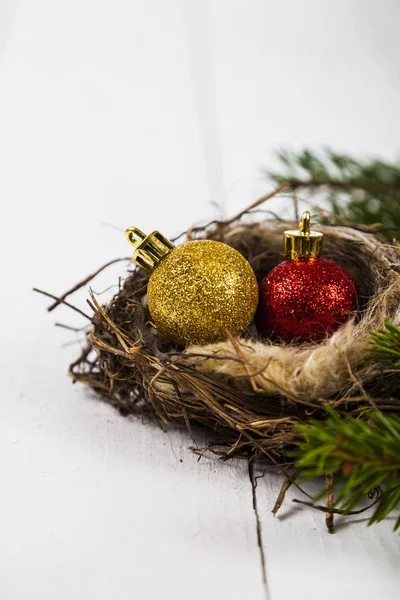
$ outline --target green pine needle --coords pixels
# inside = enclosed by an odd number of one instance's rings
[[[378,411],[367,412],[359,417],[348,416],[343,418],[331,408],[327,407],[328,418],[325,422],[312,420],[305,424],[297,424],[296,429],[300,437],[295,454],[304,480],[309,480],[330,473],[334,473],[336,499],[335,504],[345,514],[351,513],[373,488],[383,488],[374,513],[368,525],[382,521],[395,509],[400,506],[400,415],[385,415]],[[400,517],[397,517],[394,529],[400,529]]]
[[[372,358],[384,363],[389,363],[396,368],[400,366],[400,330],[388,321],[385,321],[383,329],[380,329],[376,332],[371,334],[372,340],[369,349],[369,358]]]
[[[318,198],[326,201],[334,219],[328,222],[347,222],[369,226],[378,224],[383,234],[389,239],[400,237],[400,163],[393,164],[374,159],[359,161],[350,156],[336,153],[328,149],[318,155],[306,149],[299,152],[280,151],[277,156],[282,164],[282,172],[267,172],[267,177],[277,183],[288,182],[293,190],[302,190],[313,193],[318,193]]]

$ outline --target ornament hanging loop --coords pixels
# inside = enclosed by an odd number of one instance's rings
[[[299,224],[299,230],[288,230],[284,232],[284,256],[296,260],[303,258],[317,258],[320,256],[322,245],[323,233],[311,230],[311,216],[309,211],[304,211]]]
[[[146,236],[141,230],[135,227],[128,227],[125,232],[127,240],[136,248],[138,248],[143,241],[145,240]]]
[[[135,227],[130,227],[126,229],[126,236],[128,241],[134,246],[135,250],[132,256],[132,260],[139,266],[149,273],[153,272],[163,258],[168,255],[175,246],[158,231],[154,231],[147,236],[139,229]]]
[[[311,217],[311,216],[309,211],[304,211],[301,218],[299,225],[299,228],[302,235],[310,235]]]

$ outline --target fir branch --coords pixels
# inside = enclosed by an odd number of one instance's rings
[[[327,473],[334,473],[335,507],[339,507],[342,514],[350,514],[364,498],[374,489],[382,486],[383,490],[369,524],[380,522],[390,514],[395,508],[400,506],[400,415],[384,415],[378,411],[367,412],[359,418],[351,416],[343,418],[331,408],[327,407],[328,418],[325,422],[312,420],[305,424],[297,424],[296,429],[300,437],[295,454],[303,481],[323,476]],[[313,500],[316,502],[325,494],[325,490]],[[400,517],[398,517],[394,529],[400,528]]]
[[[388,321],[385,321],[383,329],[379,329],[378,331],[371,334],[372,339],[369,350],[369,357],[383,363],[387,363],[396,368],[400,368],[400,330]]]
[[[392,164],[379,160],[358,161],[348,155],[340,154],[328,150],[318,155],[306,149],[298,153],[283,151],[277,153],[282,165],[282,173],[267,172],[268,177],[278,183],[287,182],[293,191],[304,190],[321,196],[328,204],[330,210],[339,223],[344,220],[354,223],[368,225],[380,224],[387,238],[400,237],[400,164]]]

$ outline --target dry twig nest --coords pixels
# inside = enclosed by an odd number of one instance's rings
[[[179,419],[190,429],[192,424],[199,423],[213,431],[214,441],[210,448],[227,458],[240,455],[252,458],[267,457],[275,463],[287,462],[287,451],[295,437],[294,423],[307,417],[324,418],[323,403],[328,402],[341,413],[354,413],[372,404],[383,410],[400,411],[399,385],[396,375],[365,358],[371,332],[381,327],[386,319],[400,326],[400,250],[362,228],[357,229],[341,226],[319,226],[325,236],[323,254],[347,269],[358,285],[361,304],[358,317],[348,322],[322,343],[305,345],[287,345],[260,340],[253,324],[243,337],[200,347],[178,348],[160,337],[151,324],[146,302],[146,274],[137,268],[127,277],[122,288],[108,305],[101,307],[92,294],[92,304],[95,316],[87,347],[70,369],[73,379],[88,384],[124,415],[151,414],[166,422]],[[220,240],[234,247],[248,259],[260,281],[268,271],[282,260],[282,238],[284,229],[293,228],[293,223],[271,222],[255,223],[238,221],[192,230],[195,237]]]

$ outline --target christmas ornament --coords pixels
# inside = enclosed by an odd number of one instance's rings
[[[126,230],[127,239],[136,249],[131,259],[150,274],[147,291],[148,305],[152,320],[160,332],[169,339],[180,344],[204,344],[211,343],[227,338],[226,330],[235,335],[243,333],[250,323],[256,310],[258,299],[258,287],[256,278],[250,265],[240,253],[224,243],[210,240],[199,240],[187,242],[177,247],[156,230],[147,236],[137,228],[131,227]]]
[[[279,338],[288,342],[296,340],[303,342],[319,341],[333,332],[346,321],[351,311],[355,309],[357,304],[357,294],[355,284],[348,273],[332,260],[320,257],[323,234],[315,231],[310,231],[310,213],[305,211],[300,222],[300,231],[290,230],[284,232],[284,255],[290,258],[277,265],[264,279],[260,287],[260,300],[256,318],[257,329],[263,337]]]

